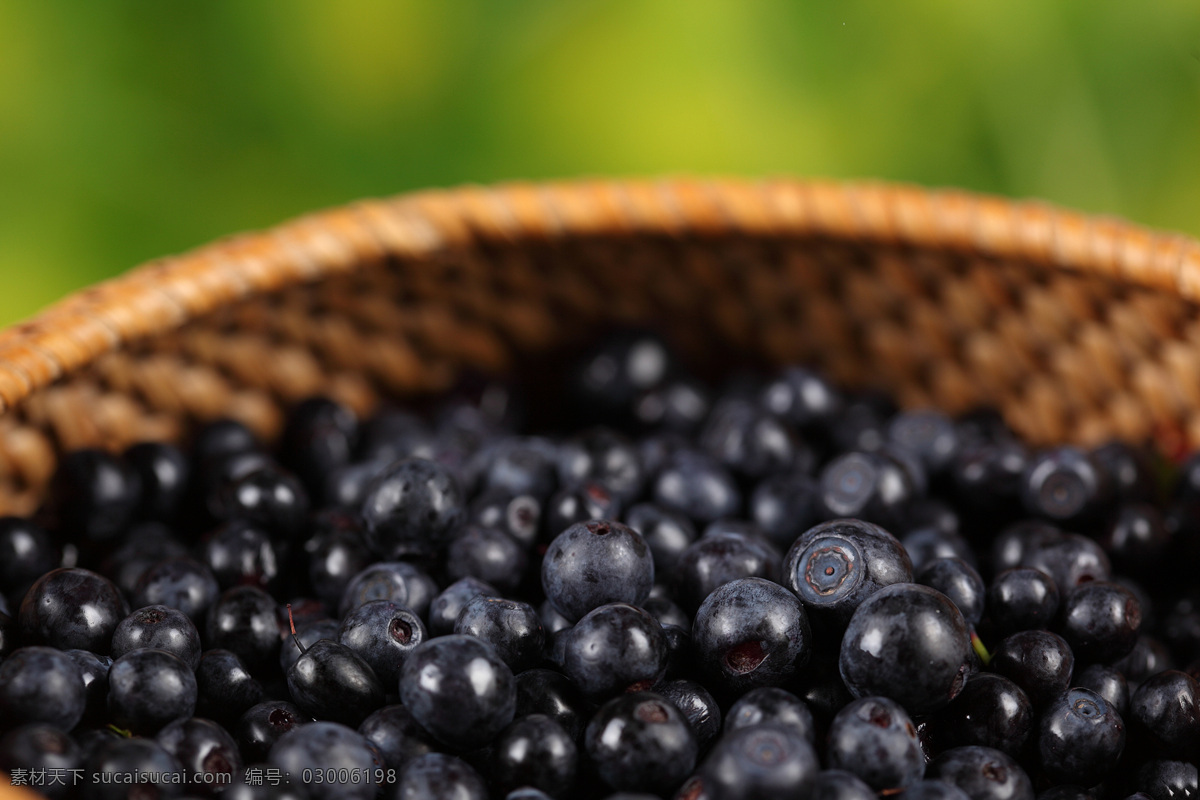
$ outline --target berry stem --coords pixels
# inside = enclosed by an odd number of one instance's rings
[[[985,667],[991,662],[991,655],[982,641],[975,631],[971,630],[971,644],[977,654]]]
[[[302,645],[298,639],[290,602],[286,605],[288,613],[290,630],[293,641],[303,656],[306,652],[306,648]]]

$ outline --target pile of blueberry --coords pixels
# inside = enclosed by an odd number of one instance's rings
[[[797,366],[767,377],[737,376],[717,389],[691,377],[656,337],[627,332],[581,358],[553,404],[561,413],[530,421],[515,387],[485,380],[422,411],[389,407],[363,422],[327,398],[295,406],[274,451],[231,420],[205,424],[187,448],[141,443],[118,455],[87,449],[63,457],[43,508],[33,517],[0,519],[0,770],[50,797],[398,798],[524,800],[607,798],[870,800],[880,794],[912,800],[1167,800],[1196,797],[1200,738],[1200,457],[1174,465],[1130,444],[1033,450],[986,410],[953,419],[935,411],[899,411],[883,396],[839,391],[816,373]]]

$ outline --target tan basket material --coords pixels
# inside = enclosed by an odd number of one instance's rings
[[[0,513],[25,513],[35,509],[61,450],[92,445],[120,448],[140,439],[177,439],[193,420],[233,415],[268,437],[277,431],[285,405],[313,393],[327,393],[365,414],[383,396],[437,391],[448,386],[463,366],[502,371],[527,358],[581,341],[606,324],[651,320],[663,325],[695,361],[812,362],[842,382],[890,389],[905,406],[935,405],[953,411],[991,403],[1033,443],[1154,438],[1170,450],[1200,445],[1200,244],[1187,238],[1025,202],[897,186],[725,181],[664,181],[518,185],[425,192],[320,212],[261,233],[238,236],[152,263],[69,297],[38,316],[0,334]]]

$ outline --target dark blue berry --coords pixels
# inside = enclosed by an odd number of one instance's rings
[[[86,759],[85,796],[88,800],[125,800],[144,797],[183,797],[184,770],[177,760],[152,739],[136,738],[120,738],[102,745]]]
[[[561,490],[553,495],[546,503],[544,517],[542,523],[548,539],[576,524],[590,520],[609,519],[618,519],[622,513],[622,503],[602,485],[595,482]]]
[[[825,466],[819,477],[820,502],[823,516],[827,519],[854,518],[866,520],[886,527],[897,528],[904,522],[910,504],[919,496],[919,490],[909,469],[894,457],[883,453],[851,452],[838,457]]]
[[[353,577],[344,590],[339,606],[339,615],[344,616],[365,603],[377,600],[388,600],[410,609],[419,616],[425,616],[433,599],[438,593],[437,584],[424,572],[407,561],[374,563]]]
[[[201,642],[199,634],[193,622],[181,611],[160,605],[143,607],[133,612],[117,625],[112,639],[111,654],[114,659],[136,649],[158,649],[173,653],[194,670],[201,658]]]
[[[667,510],[684,514],[701,525],[715,520],[737,516],[742,504],[741,494],[731,474],[722,466],[711,458],[692,451],[682,450],[669,457],[653,482],[653,498],[655,503]]]
[[[114,660],[109,672],[108,706],[112,719],[119,725],[140,734],[153,734],[172,721],[191,717],[195,709],[198,691],[196,679],[191,668],[176,656],[162,650],[141,649],[130,652]]]
[[[367,739],[352,729],[335,722],[315,722],[295,727],[281,736],[270,749],[268,760],[270,765],[291,776],[291,780],[299,783],[305,775],[321,774],[321,781],[299,786],[312,799],[334,796],[348,800],[374,800],[378,789],[375,758]]]
[[[81,568],[59,568],[46,573],[31,586],[21,604],[18,619],[22,634],[27,642],[48,645],[62,649],[84,649],[103,654],[108,652],[113,634],[118,624],[129,612],[128,606],[113,583],[100,575]]]
[[[645,479],[639,452],[632,442],[613,430],[602,428],[593,428],[566,439],[557,449],[557,465],[559,484],[566,488],[576,488],[598,483],[618,500],[628,502],[640,494]]]
[[[585,748],[600,778],[614,789],[666,793],[674,790],[691,772],[695,765],[698,749],[697,741],[685,717],[671,702],[659,695],[649,692],[637,692],[612,699],[599,709],[588,725],[585,735]]]
[[[964,791],[971,800],[1034,800],[1034,792],[1030,778],[1013,758],[997,750],[978,746],[964,746],[947,750],[927,766],[927,776],[953,785]]]
[[[1125,745],[1126,734],[1124,722],[1112,707],[1101,697],[1090,690],[1077,688],[1070,690],[1047,706],[1041,716],[1038,748],[1042,767],[1050,778],[1056,782],[1087,786],[1095,785],[1105,778],[1116,765]]]
[[[137,511],[139,517],[143,519],[166,521],[175,519],[181,511],[187,496],[191,474],[191,465],[183,451],[171,444],[159,442],[144,442],[133,445],[124,452],[123,459],[137,477],[140,488],[140,501]]]
[[[791,692],[775,687],[764,687],[747,692],[733,704],[725,718],[724,729],[727,733],[741,728],[764,724],[778,725],[789,729],[802,738],[811,742],[816,739],[813,716],[806,704]]]
[[[545,634],[535,609],[526,603],[494,597],[478,596],[468,602],[459,615],[453,633],[474,636],[490,643],[503,661],[516,673],[538,666],[542,662],[545,642]]]
[[[131,601],[134,607],[161,605],[178,609],[198,623],[204,618],[205,613],[220,595],[220,588],[215,577],[207,566],[191,558],[185,557],[172,557],[163,560],[148,568],[139,579]]]
[[[547,549],[542,567],[542,585],[548,599],[567,619],[579,619],[592,610],[608,603],[625,602],[636,604],[646,600],[654,581],[654,561],[645,540],[635,531],[616,521],[599,520],[575,525],[558,535]]]
[[[792,472],[770,476],[758,483],[750,499],[749,507],[750,517],[769,540],[782,550],[789,548],[798,536],[818,522],[822,510],[819,501],[819,487],[815,479],[805,473]]]
[[[1196,765],[1186,761],[1154,760],[1144,764],[1138,772],[1135,784],[1139,792],[1144,793],[1154,800],[1190,800],[1200,795],[1200,782]]]
[[[1056,583],[1049,575],[1037,569],[1025,567],[1016,567],[1002,572],[995,577],[987,591],[986,604],[988,615],[992,623],[1001,634],[1010,634],[1025,630],[1047,628],[1055,618],[1059,607],[1060,597]]]
[[[809,800],[873,800],[878,797],[875,791],[860,778],[851,772],[835,769],[826,769],[814,776],[808,783],[804,796]]]
[[[1085,663],[1095,662],[1112,663],[1129,654],[1137,641],[1142,619],[1141,607],[1133,593],[1118,584],[1103,582],[1089,582],[1077,587],[1065,597],[1062,610],[1061,632],[1077,657]]]
[[[561,634],[566,638],[563,671],[586,695],[598,699],[609,697],[619,692],[649,688],[662,678],[666,667],[667,651],[665,636],[658,622],[644,611],[632,605],[620,603],[601,606],[589,613],[573,627]]]
[[[325,618],[308,619],[291,620],[281,619],[281,629],[286,631],[292,621],[296,624],[298,632],[295,638],[283,634],[279,656],[280,670],[285,676],[306,649],[312,646],[322,639],[337,642],[340,624],[337,620]]]
[[[49,504],[57,518],[61,528],[70,535],[97,541],[108,540],[120,533],[134,520],[140,501],[140,485],[137,474],[122,460],[103,450],[95,449],[82,449],[67,453],[60,460],[49,489]]]
[[[205,537],[201,552],[203,561],[211,570],[221,589],[244,585],[258,586],[268,591],[274,590],[278,585],[282,566],[270,537],[264,529],[245,520],[237,519],[218,528]]]
[[[354,414],[345,406],[323,397],[314,397],[300,403],[290,410],[284,430],[280,438],[280,462],[300,478],[310,495],[317,495],[324,484],[325,477],[334,470],[349,463],[352,459],[357,445],[358,425]]]
[[[757,480],[771,474],[797,469],[803,471],[810,470],[815,459],[812,453],[796,436],[792,429],[778,417],[759,408],[750,400],[728,399],[716,404],[700,432],[699,441],[705,452],[736,474],[747,480]]]
[[[501,529],[467,525],[458,530],[448,545],[446,556],[447,575],[452,579],[475,578],[506,592],[511,592],[520,584],[527,568],[528,558],[524,547]]]
[[[1085,522],[1095,516],[1109,499],[1110,488],[1107,476],[1089,454],[1075,447],[1065,446],[1044,451],[1034,456],[1024,471],[1021,499],[1029,514],[1061,523],[1068,524]]]
[[[577,750],[574,738],[549,716],[534,714],[518,718],[498,736],[491,749],[491,778],[494,790],[506,793],[521,787],[531,787],[539,789],[552,797],[563,797],[570,790],[574,782],[577,766]]]
[[[279,700],[270,700],[254,705],[245,711],[231,730],[234,734],[245,763],[265,761],[273,745],[285,734],[298,726],[313,721],[291,702]]]
[[[434,751],[437,745],[430,736],[413,718],[410,712],[402,705],[397,704],[383,707],[370,715],[359,725],[358,731],[377,747],[384,757],[389,768],[400,771],[408,762]]]
[[[925,565],[915,577],[916,582],[933,588],[945,595],[958,607],[968,625],[973,627],[979,623],[983,616],[985,600],[985,585],[978,572],[963,560],[956,558],[943,558],[934,560]]]
[[[545,669],[531,669],[516,675],[516,705],[515,716],[519,718],[532,714],[546,715],[558,722],[574,741],[579,741],[592,709],[583,698],[574,683],[560,673]]]
[[[398,684],[402,666],[413,650],[429,637],[422,621],[411,611],[390,601],[380,600],[367,603],[352,611],[343,618],[337,631],[337,641],[354,652],[370,666],[387,692]]]
[[[208,508],[213,518],[221,521],[243,519],[262,527],[278,537],[291,539],[301,530],[310,508],[310,500],[303,486],[295,476],[273,465],[267,465],[251,469],[231,480],[225,482],[208,497]]]
[[[45,573],[55,568],[59,564],[60,554],[49,534],[39,526],[24,517],[0,517],[0,594],[15,598],[19,602],[31,584]]]
[[[497,597],[501,594],[492,586],[476,578],[466,577],[452,583],[433,599],[428,612],[429,630],[432,635],[439,636],[452,633],[459,614],[470,600],[480,595]]]
[[[769,800],[780,797],[799,796],[819,771],[817,756],[810,742],[788,728],[772,724],[761,724],[737,729],[726,733],[718,740],[700,770],[702,792],[713,800]]]
[[[60,650],[41,646],[31,646],[16,649],[0,663],[0,728],[14,727],[25,723],[38,722],[48,723],[64,731],[69,731],[81,720],[86,707],[87,695],[80,669],[72,658]]]
[[[362,512],[366,525],[366,542],[372,550],[387,559],[429,556],[446,542],[451,532],[465,520],[466,512],[464,497],[456,479],[445,469],[432,462],[421,459],[409,459],[393,463],[373,479],[363,503]]]
[[[331,609],[336,609],[347,586],[353,577],[369,566],[373,559],[363,539],[363,524],[358,513],[339,510],[328,510],[316,514],[311,524],[312,534],[305,542],[303,549],[307,564],[307,576],[314,595]]]
[[[401,773],[393,796],[397,798],[427,798],[431,800],[488,800],[489,795],[485,782],[476,770],[463,760],[443,753],[432,753],[413,759]]]
[[[281,638],[274,599],[256,587],[234,587],[222,594],[209,610],[207,615],[205,645],[210,648],[226,649],[236,654],[251,671],[255,672],[274,661],[280,649]]]
[[[249,672],[235,654],[227,650],[216,649],[203,652],[195,671],[198,691],[196,712],[199,716],[212,719],[227,725],[236,721],[244,712],[264,699],[264,688]]]
[[[710,692],[701,684],[691,680],[674,680],[661,683],[654,687],[653,691],[671,702],[684,716],[691,727],[702,752],[722,732],[722,719],[720,707]]]
[[[242,768],[242,759],[236,743],[231,735],[221,726],[207,719],[199,718],[180,719],[169,724],[159,731],[154,740],[180,763],[192,782],[201,786],[218,786],[227,781]]]
[[[830,768],[845,770],[856,775],[877,791],[891,793],[921,779],[925,769],[925,760],[914,724],[909,716],[900,705],[885,697],[868,697],[854,701],[839,711],[833,720],[828,735],[827,760]]]
[[[1023,690],[1038,709],[1064,693],[1070,685],[1075,661],[1073,653],[1068,643],[1059,636],[1047,631],[1029,630],[1016,633],[1003,640],[993,651],[990,666],[992,670],[1010,679]]]
[[[970,677],[961,693],[937,715],[936,726],[939,739],[957,745],[974,745],[987,747],[1002,751],[1014,757],[1020,757],[1034,727],[1035,715],[1032,704],[1025,692],[1015,683],[1001,675],[990,673],[982,673]]]
[[[108,672],[112,664],[112,658],[83,650],[75,649],[65,651],[79,669],[86,693],[86,707],[83,720],[92,724],[102,722],[107,716]]]
[[[762,538],[730,531],[704,536],[689,547],[679,558],[673,580],[676,602],[687,612],[694,613],[711,593],[724,584],[743,578],[758,577],[775,582],[779,580],[781,565],[780,553]]]
[[[525,547],[529,547],[536,541],[542,526],[541,522],[544,512],[542,501],[530,495],[515,494],[502,490],[491,490],[476,496],[470,505],[468,518],[469,522],[488,528],[495,528],[503,531]]]
[[[287,671],[287,684],[292,699],[301,710],[317,719],[329,720],[356,727],[372,712],[383,706],[385,697],[383,686],[367,662],[347,646],[328,639],[320,639],[307,649]]]
[[[79,746],[63,730],[46,723],[30,723],[14,728],[0,739],[0,769],[11,774],[18,769],[31,776],[27,781],[36,787],[39,793],[54,800],[70,796],[74,787],[73,771],[82,768],[83,755]]]
[[[944,413],[930,409],[900,412],[888,422],[887,432],[888,440],[892,445],[912,453],[930,475],[938,475],[947,471],[958,453],[959,444],[957,427]]]
[[[1090,689],[1102,697],[1124,718],[1129,708],[1130,693],[1127,681],[1123,673],[1115,667],[1098,664],[1093,664],[1074,677],[1072,682],[1076,687]]]
[[[1131,697],[1129,713],[1131,726],[1136,734],[1165,756],[1187,758],[1200,746],[1200,687],[1192,676],[1175,670],[1168,670],[1146,678]]]

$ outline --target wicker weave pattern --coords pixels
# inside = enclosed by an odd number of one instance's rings
[[[228,415],[244,419],[267,437],[278,430],[283,405],[316,392],[330,393],[364,414],[384,395],[445,389],[464,365],[502,371],[527,356],[576,342],[612,321],[661,320],[696,362],[816,362],[842,382],[888,388],[909,406],[932,404],[956,411],[984,402],[998,405],[1020,432],[1035,442],[1156,437],[1169,448],[1200,445],[1200,243],[1029,203],[900,187],[723,181],[524,185],[424,193],[337,209],[153,263],[71,297],[0,337],[0,512],[27,512],[37,504],[60,450],[87,445],[118,447],[146,438],[177,439],[192,420]]]

